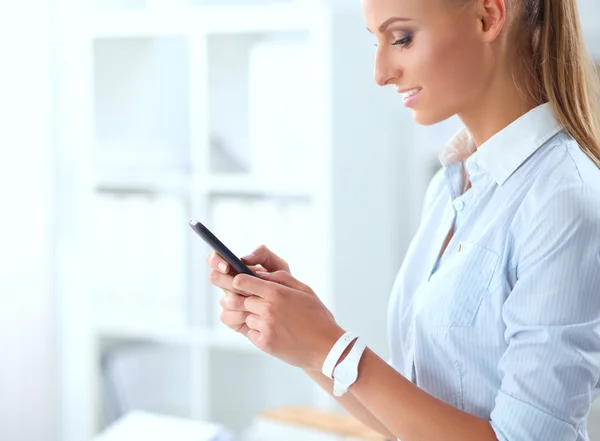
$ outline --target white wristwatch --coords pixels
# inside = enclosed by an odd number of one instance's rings
[[[354,345],[347,356],[334,370],[334,390],[333,392],[336,397],[340,397],[346,393],[348,389],[358,378],[358,366],[362,356],[366,348],[366,346],[359,338]]]

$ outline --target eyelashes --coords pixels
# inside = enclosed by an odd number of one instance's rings
[[[410,34],[408,35],[395,41],[392,45],[398,45],[402,47],[407,47],[411,44],[413,40],[413,36]]]
[[[411,34],[406,35],[406,36],[391,43],[392,46],[400,46],[404,48],[408,47],[413,41],[413,35]],[[374,46],[376,47],[379,45],[376,43],[374,43]]]

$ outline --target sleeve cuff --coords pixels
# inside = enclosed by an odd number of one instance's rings
[[[577,431],[572,425],[553,416],[546,412],[509,395],[499,390],[496,400],[495,407],[491,414],[491,425],[499,441],[532,441],[547,440],[576,441],[577,437]]]

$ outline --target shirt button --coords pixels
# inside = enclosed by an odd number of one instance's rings
[[[461,200],[455,200],[453,203],[454,208],[458,211],[462,211],[463,210],[465,205],[463,201]]]

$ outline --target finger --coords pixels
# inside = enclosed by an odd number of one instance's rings
[[[245,322],[244,324],[242,324],[240,328],[237,330],[235,331],[247,337],[247,335],[250,330],[250,329]]]
[[[207,256],[206,260],[210,268],[221,272],[227,274],[231,268],[229,264],[218,254],[214,250]]]
[[[268,301],[260,297],[253,295],[244,298],[243,307],[245,311],[263,317],[267,316],[269,313],[269,309],[271,306]]]
[[[236,271],[232,269],[228,262],[223,259],[220,255],[213,251],[207,256],[206,261],[208,263],[209,267],[224,274],[228,274]],[[251,270],[255,272],[260,271],[266,271],[266,268],[259,264],[255,265],[247,265]]]
[[[254,345],[260,349],[262,346],[262,337],[260,332],[256,330],[249,329],[246,335],[246,336]]]
[[[232,286],[234,276],[232,275],[222,273],[217,270],[211,270],[209,273],[209,279],[212,284],[225,290],[232,291],[236,291]]]
[[[223,274],[216,270],[212,270],[209,274],[209,279],[212,284],[226,291],[246,296],[251,294],[243,291],[244,290],[237,289],[232,286],[234,275],[228,274]]]
[[[226,290],[227,295],[223,296],[220,300],[220,306],[224,309],[232,311],[246,311],[244,301],[247,297],[240,295],[234,293]]]
[[[260,332],[264,329],[264,323],[262,319],[258,315],[249,313],[246,318],[246,323],[249,329],[252,330]]]
[[[258,264],[262,265],[266,270],[271,272],[278,271],[285,271],[290,272],[290,268],[286,261],[274,253],[264,245],[261,245],[252,253],[246,256],[241,259],[244,263],[257,265]]]
[[[220,315],[220,319],[222,323],[231,328],[237,331],[246,322],[247,318],[250,313],[241,311],[237,311],[223,310]]]
[[[251,295],[255,295],[268,300],[273,300],[273,298],[286,290],[292,289],[288,287],[275,282],[270,281],[244,274],[238,274],[233,279],[232,287],[237,291]]]
[[[312,292],[312,289],[307,285],[301,282],[294,277],[290,273],[283,271],[277,271],[272,273],[266,272],[260,272],[256,274],[262,279],[274,282],[291,288],[299,291],[306,292]]]
[[[267,272],[268,270],[261,265],[259,264],[257,265],[247,265],[249,268],[255,272]]]

